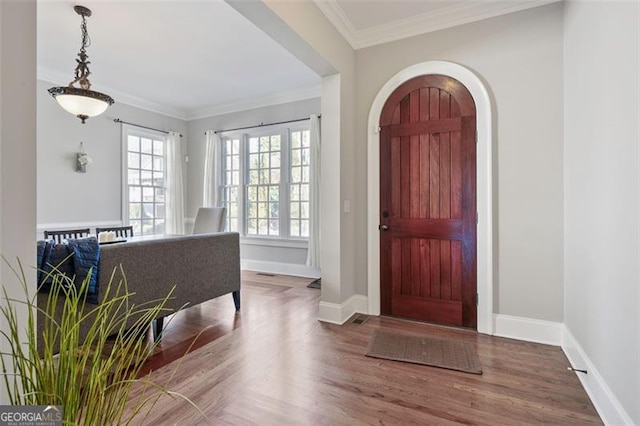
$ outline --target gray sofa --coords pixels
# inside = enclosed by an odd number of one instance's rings
[[[100,246],[100,257],[98,302],[103,301],[110,280],[113,273],[112,295],[117,283],[125,276],[129,292],[135,293],[129,298],[129,302],[138,305],[165,297],[174,285],[174,291],[167,305],[173,312],[186,305],[191,306],[232,292],[236,310],[240,308],[240,270],[239,237],[238,233],[217,233],[208,234],[170,237]],[[37,297],[38,307],[44,309],[47,303],[48,293],[39,293]],[[40,340],[44,327],[44,315],[38,311],[38,335]],[[90,321],[80,324],[80,337],[82,342],[89,329]],[[156,324],[161,330],[163,319],[158,317]],[[90,309],[96,306],[88,303],[86,308]],[[173,313],[165,311],[160,317]],[[61,309],[55,315],[59,319]],[[153,330],[157,337],[159,330]],[[41,340],[38,346],[42,347]]]

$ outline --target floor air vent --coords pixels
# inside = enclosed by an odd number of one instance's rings
[[[266,276],[271,277],[275,277],[275,274],[268,273],[262,272],[257,272],[256,275]]]
[[[367,321],[367,320],[369,317],[368,315],[362,314],[357,314],[355,315],[354,315],[352,321],[351,319],[351,323],[355,324],[360,325]]]

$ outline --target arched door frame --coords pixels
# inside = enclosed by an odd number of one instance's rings
[[[478,218],[477,239],[477,280],[478,300],[477,323],[478,333],[493,334],[493,247],[492,171],[492,112],[489,94],[481,80],[470,70],[460,65],[444,61],[428,61],[411,66],[394,75],[381,89],[376,96],[371,107],[368,120],[368,171],[367,175],[368,181],[368,309],[370,315],[380,315],[380,243],[378,227],[380,214],[379,210],[380,198],[379,118],[384,104],[393,91],[404,82],[421,75],[438,74],[449,76],[458,80],[469,90],[476,104],[477,124],[477,199]]]

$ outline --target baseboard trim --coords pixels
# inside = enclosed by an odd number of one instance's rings
[[[350,317],[356,313],[368,313],[368,300],[366,296],[360,295],[354,295],[341,304],[336,304],[322,301],[319,305],[318,321],[341,325],[345,323]]]
[[[604,423],[608,425],[631,425],[635,424],[606,383],[606,382],[569,329],[563,323],[562,348],[571,364],[574,368],[587,370],[588,374],[576,372],[578,378],[591,400]]]
[[[498,336],[539,343],[552,345],[561,346],[562,342],[562,323],[498,314],[494,314],[494,334]]]
[[[241,269],[283,275],[288,275],[313,278],[319,278],[320,274],[318,270],[301,264],[296,264],[277,262],[264,261],[248,259],[241,259]]]
[[[604,423],[614,425],[634,425],[633,421],[610,389],[601,375],[565,324],[555,322],[496,314],[494,318],[496,336],[559,346],[563,349],[570,363],[574,368],[587,370],[589,374],[576,373],[582,385]]]

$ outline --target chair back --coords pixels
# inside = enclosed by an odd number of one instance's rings
[[[198,210],[194,223],[193,234],[198,234],[222,232],[224,227],[224,219],[226,208],[224,207],[200,207]]]
[[[96,236],[102,232],[106,232],[110,231],[114,232],[117,238],[122,238],[133,237],[134,233],[133,232],[133,226],[124,226],[120,227],[96,227]]]
[[[45,230],[44,233],[44,240],[52,239],[58,244],[62,242],[63,240],[73,238],[80,238],[89,236],[90,228],[84,228],[86,229],[62,230],[51,230],[53,231]]]

